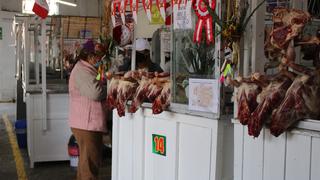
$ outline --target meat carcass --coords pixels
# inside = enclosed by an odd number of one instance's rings
[[[238,113],[237,115],[239,120],[241,124],[245,125],[247,124],[249,119],[250,119],[251,114],[257,106],[258,104],[256,100],[258,95],[261,91],[261,87],[254,82],[252,81],[246,81],[246,82],[240,79],[236,82],[239,84],[235,91],[235,97],[238,104]]]
[[[296,78],[286,93],[285,97],[283,101],[277,109],[272,113],[272,117],[270,127],[271,134],[277,137],[286,130],[299,120],[308,118],[315,119],[320,119],[320,102],[318,98],[320,97],[320,75],[319,71],[315,71],[313,75],[304,75]]]
[[[116,106],[119,117],[121,117],[125,115],[125,106],[128,100],[131,99],[136,91],[137,85],[136,87],[136,83],[124,80],[119,80],[117,91],[117,97]]]
[[[273,10],[273,18],[274,26],[278,27],[281,26],[297,26],[293,28],[296,28],[298,32],[299,31],[301,32],[305,24],[311,20],[311,15],[307,12],[302,10],[296,9],[289,9],[282,7],[278,7]]]
[[[106,100],[107,105],[107,109],[110,110],[112,110],[117,107],[117,96],[118,92],[119,78],[112,78],[108,87],[107,98],[107,102]]]
[[[250,118],[248,122],[248,134],[251,136],[258,137],[262,128],[264,123],[268,120],[271,115],[273,109],[277,108],[280,104],[284,98],[287,90],[290,86],[292,82],[292,80],[291,79],[284,76],[280,77],[275,79],[276,80],[271,81],[267,87],[263,88],[262,92],[258,95],[257,100],[259,104],[256,108],[252,113]]]
[[[149,89],[152,82],[152,79],[149,78],[144,76],[145,77],[142,77],[140,81],[135,94],[133,98],[132,103],[129,109],[130,114],[131,113],[135,113],[138,109],[145,99],[147,99],[147,94]]]
[[[142,77],[140,81],[138,81],[139,86],[138,87],[133,99],[132,103],[129,109],[129,112],[133,113],[137,111],[138,107],[143,103],[143,101],[147,100],[151,102],[154,102],[156,98],[160,95],[163,88],[165,82],[169,81],[169,75],[171,74],[165,73],[149,73],[147,74],[142,74]]]
[[[306,23],[308,23],[311,19],[311,17],[309,13],[301,10],[296,9],[276,8],[273,11],[273,20],[274,26],[271,33],[270,34],[271,40],[271,44],[275,47],[281,49],[285,49],[289,42],[299,35],[302,31]]]
[[[163,83],[163,87],[159,96],[157,96],[152,105],[152,110],[153,114],[160,114],[166,108],[170,105],[171,97],[171,85],[170,81],[168,81]]]

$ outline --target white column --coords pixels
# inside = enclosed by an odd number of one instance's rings
[[[260,6],[260,8],[256,11],[252,17],[252,67],[252,71],[255,72],[261,72],[261,74],[264,70],[265,59],[264,52],[264,39],[265,19],[265,11],[266,7],[265,2],[264,4]],[[263,1],[261,0],[251,0],[252,8],[251,12],[255,7],[256,7]]]

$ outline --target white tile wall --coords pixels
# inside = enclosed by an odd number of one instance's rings
[[[0,39],[0,100],[6,100],[10,99],[15,98],[16,90],[15,69],[15,47],[11,46],[14,44],[14,37],[11,35],[12,31],[12,22],[14,14],[15,13],[9,13],[1,12],[0,10],[0,27],[2,27],[2,32],[3,36],[1,41]]]

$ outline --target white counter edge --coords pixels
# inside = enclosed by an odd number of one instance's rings
[[[290,130],[287,132],[296,133],[294,134],[299,134],[311,136],[318,137],[320,138],[320,120],[305,119],[300,121]],[[240,124],[240,122],[236,119],[233,118],[232,121],[232,123],[236,124]]]

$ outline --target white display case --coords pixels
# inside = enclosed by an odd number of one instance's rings
[[[30,163],[30,167],[34,167],[34,162],[52,161],[69,160],[67,149],[67,143],[71,133],[68,123],[68,94],[66,80],[62,79],[62,60],[60,63],[60,71],[51,70],[50,66],[52,59],[52,45],[52,38],[57,38],[50,34],[52,25],[49,17],[44,22],[32,16],[16,16],[14,23],[16,36],[17,66],[16,78],[22,77],[23,99],[26,104],[27,134],[28,152]],[[46,77],[50,75],[54,75],[57,79],[48,78],[48,84]],[[54,74],[50,74],[49,70]]]

